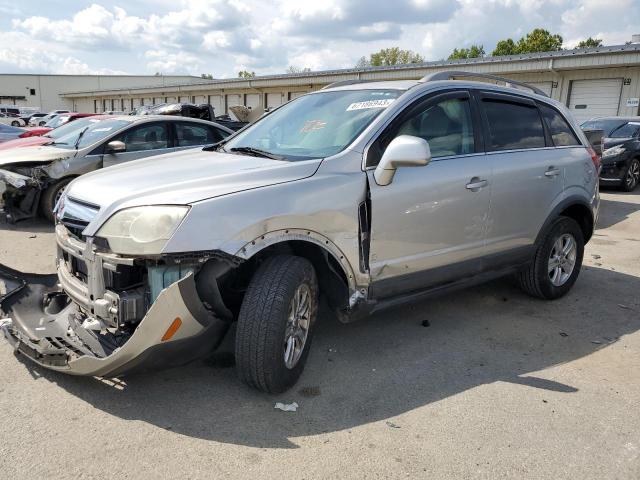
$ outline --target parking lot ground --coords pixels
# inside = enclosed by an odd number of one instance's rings
[[[528,298],[506,279],[382,313],[361,322],[342,326],[328,314],[322,316],[305,373],[296,388],[278,397],[257,393],[240,384],[227,354],[182,368],[114,381],[73,377],[51,372],[16,358],[7,343],[0,343],[0,478],[35,478],[449,478],[640,479],[640,194],[607,192],[603,193],[599,228],[586,250],[583,270],[572,292],[560,301],[546,302]],[[49,226],[32,222],[0,230],[0,262],[23,271],[53,272],[54,241]],[[286,413],[273,408],[276,401],[299,403],[299,411]]]

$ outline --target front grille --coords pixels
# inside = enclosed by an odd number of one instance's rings
[[[58,219],[69,231],[73,235],[77,238],[82,238],[82,233],[84,230],[97,214],[100,208],[99,206],[70,197],[66,195],[61,202],[58,214]]]

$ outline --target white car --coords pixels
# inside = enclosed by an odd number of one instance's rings
[[[29,126],[43,126],[50,120],[61,114],[70,112],[67,110],[55,110],[50,112],[45,116],[41,117],[32,117],[29,122]]]
[[[22,118],[18,117],[10,116],[6,114],[2,113],[0,113],[0,122],[1,124],[10,125],[16,127],[21,127],[26,126],[26,123]]]

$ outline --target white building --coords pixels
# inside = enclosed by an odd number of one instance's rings
[[[177,84],[202,83],[203,78],[183,75],[177,76],[147,76],[111,75],[49,75],[27,74],[0,74],[0,104],[7,105],[16,105],[20,107],[33,107],[43,112],[59,109],[72,109],[73,101],[63,96],[64,92],[83,90],[117,89],[121,88],[159,86],[168,86]],[[110,110],[122,110],[119,108],[114,108]]]

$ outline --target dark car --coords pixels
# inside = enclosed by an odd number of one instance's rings
[[[600,174],[600,185],[618,186],[625,191],[633,191],[640,182],[640,117],[603,117],[585,122],[580,126],[584,129],[590,129],[603,130],[604,136],[602,151],[602,166]]]

